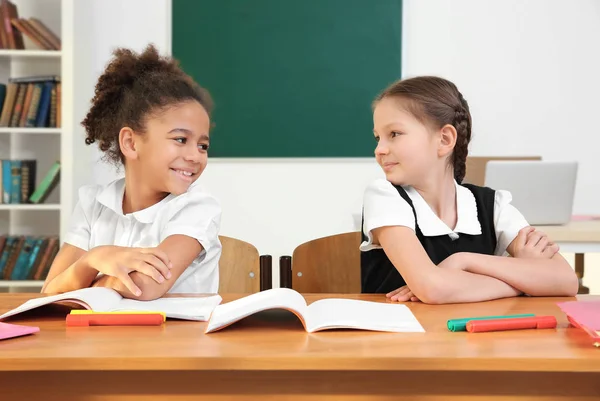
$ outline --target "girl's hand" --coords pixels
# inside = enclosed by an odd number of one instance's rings
[[[420,302],[420,299],[414,295],[410,289],[406,285],[399,288],[387,294],[386,293],[386,297],[391,299],[391,301],[398,302],[405,302],[407,301]]]
[[[171,274],[170,270],[172,266],[167,255],[158,248],[136,248],[113,246],[99,246],[89,251],[86,256],[89,265],[100,273],[117,278],[124,284],[129,291],[137,296],[141,295],[141,290],[134,282],[129,275],[129,273],[136,271],[146,275],[154,279],[157,283],[161,283],[170,278]]]
[[[525,227],[519,231],[519,233],[515,239],[515,245],[513,251],[513,256],[517,258],[542,258],[551,259],[559,250],[559,246],[556,244],[550,241],[546,234],[537,230],[533,227]]]

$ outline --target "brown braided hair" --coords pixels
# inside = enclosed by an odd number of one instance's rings
[[[152,114],[161,112],[167,108],[187,101],[194,100],[201,104],[210,116],[213,105],[212,100],[208,92],[193,81],[179,66],[177,61],[171,58],[161,56],[153,45],[149,45],[139,54],[124,48],[115,49],[111,60],[97,82],[91,108],[82,123],[87,136],[84,142],[88,145],[98,142],[99,149],[105,153],[104,159],[117,165],[125,161],[119,145],[119,132],[125,126],[139,133],[144,133],[146,120]]]
[[[424,124],[432,125],[439,129],[448,124],[454,126],[457,132],[457,140],[450,161],[453,168],[456,181],[462,184],[466,171],[466,161],[468,153],[468,148],[471,138],[472,121],[468,103],[453,83],[445,79],[432,76],[421,76],[397,81],[383,91],[374,101],[374,106],[382,99],[392,97],[408,100],[407,105],[408,111]]]

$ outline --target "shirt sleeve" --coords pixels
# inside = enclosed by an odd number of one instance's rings
[[[494,223],[497,242],[495,253],[498,256],[504,256],[508,255],[507,248],[516,237],[521,229],[529,225],[524,216],[511,204],[512,196],[510,192],[498,189],[495,193],[494,216]]]
[[[413,211],[409,204],[403,199],[396,188],[388,181],[384,179],[379,179],[370,184],[365,191],[363,199],[363,231],[368,240],[362,242],[360,247],[361,251],[368,251],[372,249],[380,249],[381,245],[373,243],[373,239],[372,230],[386,226],[403,226],[415,230],[415,220]]]
[[[160,239],[161,242],[168,237],[174,235],[184,235],[196,239],[202,246],[207,253],[211,248],[220,246],[218,238],[220,228],[221,212],[221,208],[219,203],[214,197],[196,188],[193,190],[181,195],[175,204],[175,207],[172,213],[161,230]]]
[[[72,214],[68,231],[65,237],[64,242],[77,247],[86,251],[89,251],[90,246],[91,226],[94,210],[94,206],[96,202],[96,196],[100,186],[85,186],[79,189],[79,198]]]

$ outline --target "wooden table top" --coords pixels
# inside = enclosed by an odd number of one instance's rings
[[[593,242],[600,243],[600,218],[596,219],[576,221],[577,220],[572,221],[567,224],[563,225],[536,226],[536,228],[546,233],[553,241],[560,242]]]
[[[206,323],[169,320],[161,327],[106,327],[66,328],[64,319],[68,309],[57,305],[44,307],[10,319],[6,323],[40,326],[40,332],[30,336],[0,341],[0,371],[97,370],[322,370],[359,371],[371,370],[402,371],[555,371],[600,372],[600,348],[593,347],[591,338],[580,330],[569,326],[565,316],[555,304],[576,298],[538,298],[521,297],[473,304],[441,305],[407,303],[427,333],[389,333],[348,330],[325,331],[311,334],[306,333],[297,318],[288,311],[272,311],[249,317],[219,332],[204,335]],[[558,329],[513,331],[486,333],[448,332],[446,325],[447,319],[489,315],[519,314],[530,313],[556,316],[559,322]],[[4,313],[37,294],[0,294],[0,313]],[[327,297],[339,297],[386,302],[384,295],[305,295],[308,302]],[[581,300],[600,300],[600,296],[577,296]],[[223,295],[224,302],[239,298],[235,295]]]

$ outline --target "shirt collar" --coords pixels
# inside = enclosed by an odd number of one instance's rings
[[[112,210],[119,215],[124,216],[122,205],[125,186],[125,179],[121,178],[110,183],[98,194],[96,198],[99,203]],[[128,214],[127,216],[132,216],[141,223],[150,223],[154,220],[157,213],[162,207],[167,202],[174,196],[171,193],[159,202],[145,209]]]
[[[478,214],[476,201],[472,192],[467,188],[457,184],[455,180],[456,193],[457,195],[457,223],[454,231],[450,228],[437,216],[419,193],[413,187],[409,186],[403,187],[410,198],[413,204],[417,217],[417,224],[424,236],[435,236],[448,235],[452,233],[461,233],[471,235],[480,235],[482,232],[480,223],[478,219]]]

